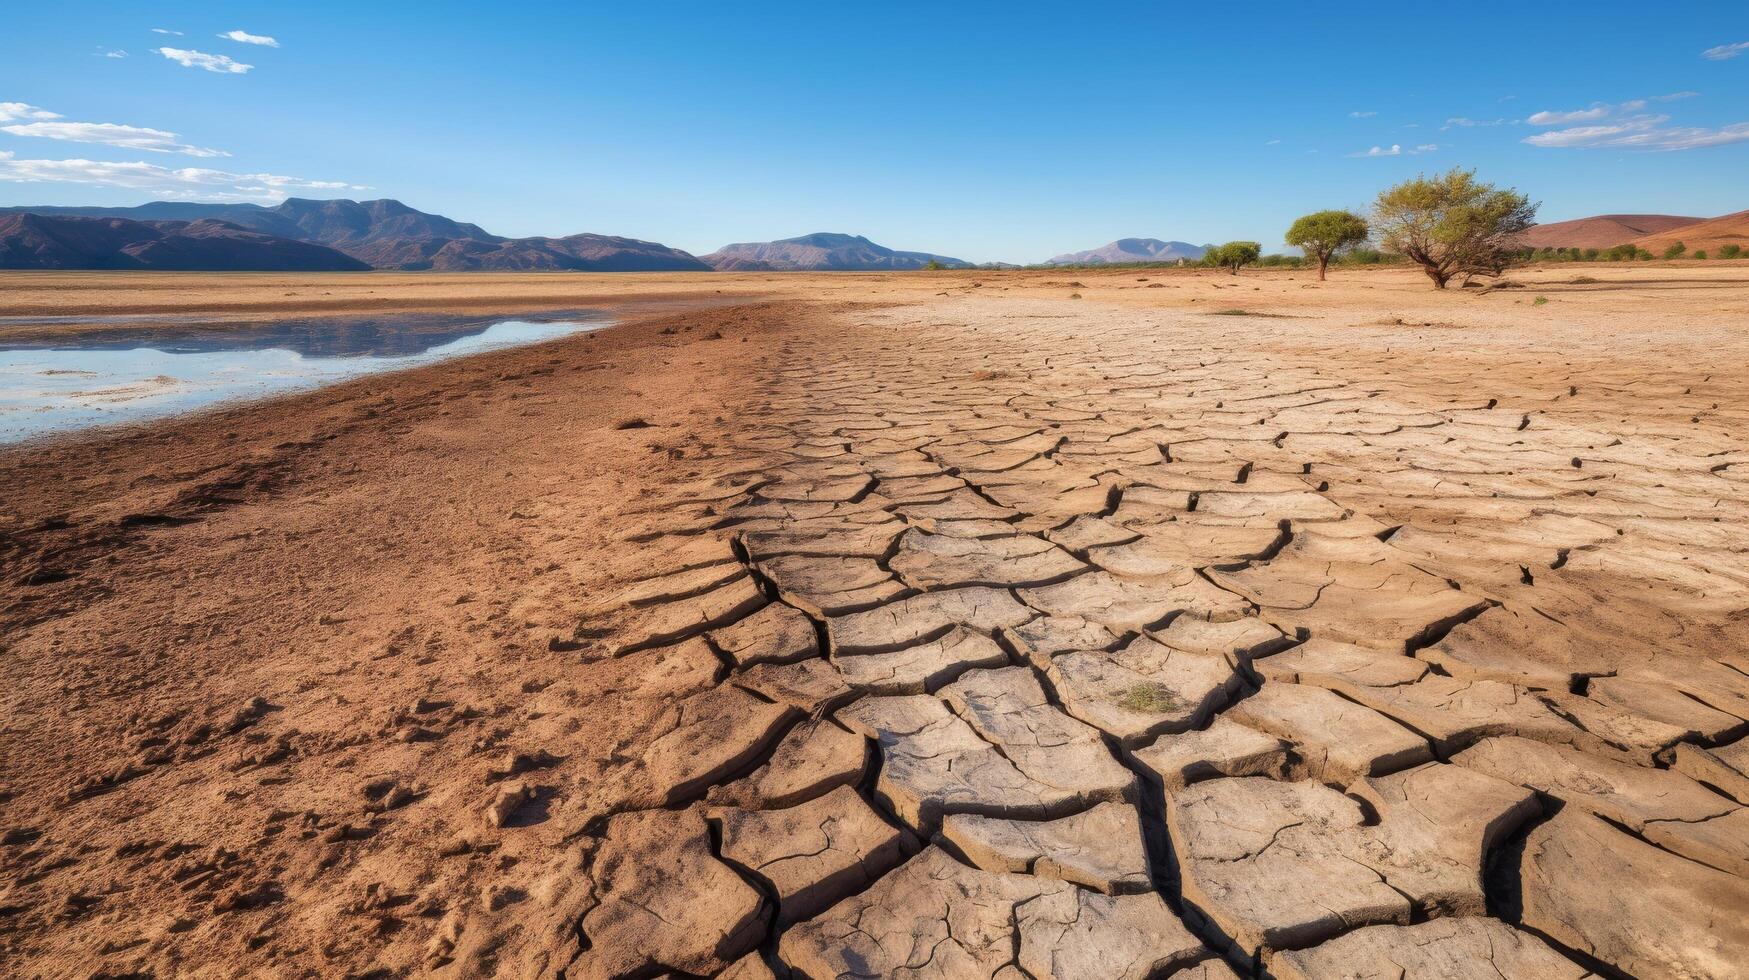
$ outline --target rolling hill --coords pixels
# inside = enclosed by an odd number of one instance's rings
[[[898,251],[873,243],[865,237],[834,233],[817,233],[795,238],[770,242],[730,244],[701,258],[717,271],[793,271],[812,270],[849,271],[918,269],[934,261],[951,268],[967,268],[971,264],[960,259],[923,252]]]
[[[1635,240],[1635,244],[1658,256],[1671,245],[1680,242],[1686,246],[1689,254],[1703,249],[1714,255],[1724,245],[1735,244],[1749,251],[1749,211],[1741,211],[1645,236]]]
[[[1533,226],[1521,236],[1525,244],[1534,248],[1606,248],[1632,243],[1644,237],[1705,222],[1703,218],[1683,216],[1648,214],[1610,214]]]
[[[1095,249],[1063,254],[1046,260],[1046,265],[1085,264],[1089,265],[1175,262],[1179,259],[1197,260],[1202,258],[1208,249],[1190,243],[1178,241],[1165,241],[1149,238],[1124,238]]]
[[[369,269],[368,264],[327,246],[269,235],[216,219],[146,221],[112,218],[15,213],[0,215],[0,269],[67,270],[129,269],[175,271],[355,271]]]

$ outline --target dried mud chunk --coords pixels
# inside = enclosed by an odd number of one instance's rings
[[[1189,616],[1175,617],[1166,627],[1151,632],[1155,639],[1175,649],[1196,653],[1222,655],[1234,664],[1248,663],[1256,658],[1268,656],[1291,646],[1293,642],[1278,630],[1254,617],[1247,617],[1221,622],[1211,622]]]
[[[1667,852],[1643,842],[1574,807],[1568,807],[1531,831],[1525,844],[1520,874],[1524,925],[1569,948],[1582,952],[1627,974],[1649,980],[1688,980],[1692,978],[1740,978],[1749,975],[1743,951],[1749,948],[1749,882]]]
[[[1044,616],[1021,625],[1002,630],[1002,638],[1026,661],[1039,670],[1048,670],[1052,658],[1065,653],[1089,650],[1109,650],[1118,645],[1119,636],[1105,627],[1076,616]]]
[[[766,601],[752,578],[743,573],[726,584],[699,595],[644,608],[619,630],[620,641],[614,649],[617,656],[652,647],[672,644],[701,634],[711,629],[727,625],[760,608]]]
[[[1041,980],[1080,980],[1094,978],[1117,980],[1148,980],[1208,955],[1206,948],[1155,893],[1115,897],[1073,889],[1051,892],[1019,905],[1015,912],[1020,935],[1019,964],[1028,976]]]
[[[717,975],[718,980],[777,980],[777,976],[757,951],[746,955],[732,964],[725,970]]]
[[[728,627],[714,631],[711,635],[713,642],[739,666],[744,667],[759,663],[787,663],[817,655],[819,651],[814,623],[798,610],[780,603],[774,603]]]
[[[1094,547],[1126,543],[1138,539],[1138,532],[1122,527],[1103,518],[1082,515],[1060,528],[1047,532],[1045,537],[1069,551],[1079,551]]]
[[[786,556],[761,563],[760,568],[776,585],[785,601],[812,615],[824,617],[859,611],[889,600],[908,591],[872,558]]]
[[[1238,693],[1243,681],[1223,656],[1175,650],[1144,635],[1115,652],[1071,653],[1054,659],[1048,674],[1067,712],[1121,740],[1125,745],[1136,746],[1160,733],[1189,730],[1203,724]]]
[[[1291,649],[1259,660],[1254,665],[1257,672],[1267,680],[1330,687],[1343,683],[1382,687],[1413,683],[1428,674],[1429,668],[1426,663],[1401,653],[1315,638]]]
[[[1249,955],[1260,949],[1312,945],[1360,922],[1408,923],[1411,912],[1409,901],[1385,883],[1381,874],[1363,865],[1343,859],[1333,837],[1363,824],[1363,813],[1356,802],[1315,782],[1284,783],[1258,778],[1213,780],[1188,786],[1169,796],[1169,828],[1180,865],[1185,899],[1211,918]]]
[[[941,834],[976,866],[989,871],[1033,874],[1040,877],[1069,881],[1108,894],[1134,894],[1152,889],[1138,813],[1133,806],[1117,803],[1102,803],[1083,813],[1051,821],[1023,821],[967,815],[950,816],[944,820]]]
[[[630,663],[631,683],[626,692],[630,697],[671,699],[685,697],[707,689],[716,683],[722,663],[702,637],[695,637],[674,645],[655,648],[628,654],[626,660]]]
[[[781,926],[815,915],[881,875],[900,861],[905,833],[885,822],[851,787],[842,786],[821,797],[793,808],[766,811],[734,809],[714,810],[709,815],[721,822],[721,856],[752,871],[772,885],[780,904],[776,923]]]
[[[1200,780],[1224,776],[1281,776],[1287,767],[1288,746],[1279,739],[1220,716],[1207,729],[1162,735],[1150,745],[1131,751],[1131,756],[1154,775],[1168,792]]]
[[[1067,715],[1050,704],[1034,674],[1024,667],[972,670],[939,694],[983,738],[991,743],[1027,777],[1081,803],[1127,799],[1133,794],[1134,775],[1114,758],[1095,729]]]
[[[895,649],[925,640],[956,625],[986,632],[1021,624],[1032,618],[1033,612],[1020,604],[1005,590],[974,587],[925,594],[895,601],[875,609],[829,620],[829,637],[834,654],[872,653]]]
[[[1314,533],[1300,533],[1275,558],[1233,571],[1211,569],[1208,574],[1216,583],[1257,603],[1261,617],[1288,632],[1405,652],[1410,642],[1475,614],[1488,606],[1484,600],[1453,589],[1443,580],[1417,569],[1385,543],[1369,538],[1340,538]]]
[[[867,760],[866,740],[828,721],[816,720],[799,723],[777,745],[767,763],[742,780],[712,789],[708,797],[710,803],[754,809],[771,809],[793,807],[841,786],[854,784],[865,772]]]
[[[1311,949],[1283,952],[1270,957],[1271,974],[1280,980],[1497,980],[1504,978],[1536,978],[1540,980],[1583,980],[1593,974],[1551,949],[1546,943],[1495,918],[1440,918],[1415,925],[1380,925],[1361,928]]]
[[[1347,793],[1369,801],[1378,816],[1379,823],[1355,834],[1350,856],[1383,873],[1391,886],[1408,896],[1423,913],[1443,915],[1486,915],[1486,900],[1481,879],[1487,856],[1502,840],[1542,810],[1534,792],[1511,782],[1445,764],[1431,764],[1387,776],[1364,779],[1350,786]]]
[[[929,693],[972,668],[1000,666],[1008,662],[1007,654],[992,640],[985,636],[956,627],[939,639],[887,653],[870,653],[835,657],[831,660],[849,685],[856,690],[882,694]]]
[[[883,761],[875,793],[908,825],[923,834],[932,833],[947,812],[1040,818],[1057,816],[1077,802],[1078,795],[1033,781],[935,697],[915,695],[900,697],[868,697],[839,711],[837,718],[853,731],[876,741]]]
[[[696,694],[667,711],[659,724],[659,734],[645,751],[637,777],[658,805],[670,805],[702,794],[711,783],[721,781],[747,766],[781,734],[784,723],[794,715],[788,705],[767,703],[735,687],[722,687]]]
[[[1749,804],[1749,739],[1726,746],[1711,749],[1685,744],[1676,747],[1674,762],[1675,769],[1728,795],[1740,803]]]
[[[762,564],[782,556],[835,557],[877,559],[886,555],[893,541],[904,528],[902,523],[867,525],[844,522],[828,526],[795,526],[777,530],[750,531],[742,539],[750,555]]]
[[[1306,522],[1342,520],[1347,511],[1327,498],[1309,490],[1277,493],[1254,493],[1223,491],[1199,493],[1196,514],[1202,518],[1241,518],[1258,517],[1276,521],[1287,520]]]
[[[1577,726],[1591,738],[1577,737],[1573,743],[1593,753],[1617,755],[1636,764],[1650,766],[1668,758],[1674,746],[1683,739],[1697,737],[1692,732],[1635,714],[1625,709],[1564,692],[1547,691],[1535,695],[1557,714]]]
[[[639,580],[592,608],[591,612],[602,612],[621,607],[640,607],[661,605],[697,596],[737,580],[747,573],[739,563],[727,562],[683,570]]]
[[[613,817],[591,871],[599,901],[582,919],[582,930],[592,943],[567,972],[571,976],[605,980],[667,969],[690,974],[713,974],[753,948],[764,934],[766,910],[760,894],[712,854],[707,826],[696,812],[646,811]]]
[[[1293,743],[1301,765],[1309,776],[1343,784],[1363,776],[1381,774],[1426,762],[1433,756],[1425,740],[1370,708],[1357,705],[1324,688],[1269,682],[1256,694],[1235,704],[1223,716]]]
[[[1473,619],[1457,625],[1439,641],[1417,652],[1419,658],[1440,666],[1447,675],[1460,678],[1496,680],[1531,688],[1567,692],[1576,673],[1604,671],[1603,659],[1584,654],[1572,631],[1539,615],[1503,606],[1490,608]]]
[[[1169,795],[1168,825],[1181,863],[1185,898],[1211,916],[1246,952],[1313,945],[1359,923],[1407,923],[1413,909],[1430,914],[1483,914],[1487,903],[1480,880],[1487,851],[1539,810],[1534,793],[1512,784],[1452,766],[1432,764],[1407,772],[1359,782],[1349,789],[1373,805],[1379,822],[1369,826],[1357,800],[1315,782],[1282,783],[1260,778],[1220,779],[1191,785]]]
[[[1410,684],[1376,687],[1335,680],[1327,686],[1429,737],[1442,755],[1461,749],[1480,738],[1499,735],[1516,735],[1548,742],[1569,743],[1581,735],[1578,729],[1551,710],[1541,699],[1502,681],[1468,680],[1431,675]]]
[[[826,660],[815,658],[788,664],[759,664],[735,676],[734,682],[739,686],[755,692],[773,701],[788,705],[800,711],[814,715],[848,701],[856,694],[837,669]]]
[[[1019,590],[1021,597],[1030,605],[1051,615],[1080,617],[1116,630],[1137,630],[1161,624],[1177,613],[1217,621],[1237,619],[1247,611],[1248,605],[1238,596],[1215,587],[1199,577],[1190,576],[1181,584],[1165,584],[1121,579],[1104,570],[1078,576],[1060,584]]]
[[[1067,890],[1070,886],[1027,876],[989,873],[960,864],[937,847],[929,847],[861,894],[846,899],[822,915],[794,926],[783,935],[778,949],[781,960],[808,977],[903,977],[951,980],[994,976],[1015,957],[1015,907],[1049,890]]]
[[[1050,583],[1081,571],[1086,567],[1066,552],[1045,540],[1025,535],[991,538],[971,538],[925,533],[914,528],[900,537],[898,552],[888,564],[909,585],[921,589],[958,585],[980,585],[1008,587]]]
[[[1589,682],[1586,692],[1590,698],[1687,731],[1709,741],[1722,741],[1739,737],[1749,730],[1749,724],[1742,719],[1699,702],[1676,688],[1662,683],[1621,677],[1598,677]]]
[[[1638,833],[1647,840],[1677,854],[1738,875],[1749,875],[1749,811],[1678,772],[1640,767],[1520,738],[1495,738],[1484,741],[1453,758],[1452,762],[1537,790]]]

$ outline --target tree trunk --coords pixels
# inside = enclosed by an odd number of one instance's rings
[[[1237,276],[1239,271],[1239,265],[1234,265],[1229,268],[1230,275]]]
[[[1326,281],[1326,272],[1327,266],[1330,260],[1330,255],[1326,253],[1320,253],[1318,256],[1318,281]]]
[[[1445,289],[1450,278],[1451,274],[1435,265],[1428,264],[1423,266],[1425,272],[1432,281],[1436,289]]]

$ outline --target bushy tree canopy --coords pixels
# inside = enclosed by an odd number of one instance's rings
[[[1227,268],[1234,276],[1245,265],[1257,262],[1261,256],[1261,246],[1258,242],[1242,241],[1233,241],[1209,249],[1203,260],[1211,265]]]
[[[1385,248],[1419,264],[1437,288],[1444,288],[1453,277],[1498,276],[1523,258],[1518,237],[1533,224],[1537,207],[1524,195],[1475,180],[1475,171],[1454,169],[1446,174],[1412,179],[1381,192],[1374,206],[1373,228]]]
[[[1318,279],[1325,280],[1327,267],[1332,257],[1342,250],[1366,242],[1369,236],[1369,228],[1364,218],[1347,210],[1326,210],[1306,215],[1295,221],[1283,239],[1287,244],[1300,247],[1318,262]]]

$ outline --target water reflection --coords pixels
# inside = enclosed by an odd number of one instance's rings
[[[302,318],[260,323],[217,323],[138,318],[107,319],[103,330],[32,340],[8,340],[0,326],[0,443],[93,425],[138,421],[197,409],[233,399],[260,397],[328,384],[367,374],[416,366],[463,355],[539,342],[608,325],[599,315],[585,310],[514,319],[417,314],[346,318]]]

